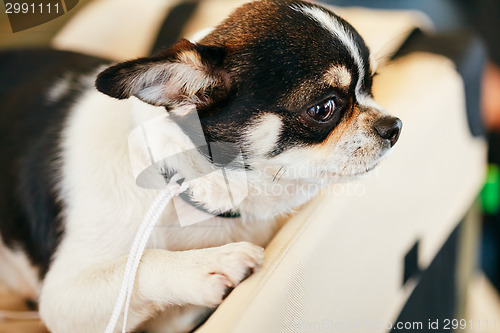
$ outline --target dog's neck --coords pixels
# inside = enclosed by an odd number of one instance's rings
[[[149,149],[156,152],[156,166],[161,174],[167,177],[176,173],[180,174],[190,185],[189,191],[181,195],[182,199],[194,208],[219,217],[241,217],[245,220],[253,221],[258,220],[271,220],[278,216],[287,214],[310,199],[319,191],[320,187],[305,191],[299,188],[302,184],[296,180],[286,180],[270,175],[264,175],[257,170],[247,170],[242,155],[230,156],[235,159],[227,167],[213,164],[218,143],[209,143],[204,146],[199,143],[199,133],[193,133],[194,129],[185,130],[176,118],[187,115],[186,110],[171,110],[169,115],[163,107],[155,107],[133,98],[133,118],[136,126],[149,122],[157,122],[155,133],[148,133],[150,143],[155,143],[155,147]],[[277,187],[287,191],[276,191]],[[131,154],[135,149],[130,149]]]

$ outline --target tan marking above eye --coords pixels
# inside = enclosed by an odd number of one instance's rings
[[[341,65],[337,65],[330,68],[327,72],[325,76],[327,82],[330,86],[339,87],[349,87],[351,83],[352,79],[350,72],[348,71],[346,67]]]

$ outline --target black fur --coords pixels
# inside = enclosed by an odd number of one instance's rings
[[[355,29],[338,16],[318,6],[317,8],[331,15],[332,20],[338,20],[352,36],[362,58],[365,76],[359,79],[358,68],[352,55],[345,45],[317,21],[292,7],[305,5],[299,1],[274,1],[270,0],[244,6],[239,9],[198,44],[181,41],[171,48],[151,57],[138,59],[113,66],[99,75],[96,84],[98,90],[113,97],[121,99],[130,97],[134,92],[131,82],[153,66],[178,61],[178,53],[185,50],[194,50],[200,54],[208,75],[220,79],[209,90],[200,92],[200,96],[208,95],[197,107],[206,142],[227,142],[241,145],[246,128],[259,114],[272,113],[281,117],[284,125],[277,146],[270,154],[275,156],[290,147],[319,144],[324,141],[342,120],[349,118],[357,104],[354,91],[358,80],[363,79],[362,89],[366,95],[371,95],[372,78],[370,73],[369,50]],[[331,121],[321,124],[311,121],[305,112],[316,103],[320,104],[332,98],[339,107]],[[352,81],[348,88],[332,87],[322,77],[333,65],[342,65],[351,73]],[[171,97],[172,105],[164,105],[168,108],[182,101],[183,95]],[[244,156],[251,154],[242,146]]]
[[[134,92],[126,85],[147,67],[169,61],[178,61],[178,52],[188,50],[199,52],[208,75],[217,78],[218,85],[200,93],[199,115],[206,142],[227,142],[240,144],[245,129],[254,117],[269,112],[280,116],[284,125],[278,145],[271,154],[275,156],[289,147],[322,143],[339,122],[348,117],[356,105],[354,90],[358,77],[358,71],[350,52],[332,34],[311,18],[291,8],[295,1],[268,1],[241,8],[198,45],[184,40],[152,57],[138,59],[112,66],[100,74],[96,82],[96,89],[118,99],[128,98]],[[58,244],[58,239],[63,231],[59,216],[61,208],[56,199],[56,190],[59,158],[58,145],[66,113],[81,91],[78,80],[82,74],[86,74],[107,61],[68,52],[40,50],[0,53],[0,139],[2,143],[0,154],[4,162],[0,166],[0,229],[4,242],[11,247],[20,246],[25,249],[34,264],[40,266],[42,276],[47,271],[51,256]],[[303,115],[308,108],[329,98],[334,98],[338,105],[342,105],[334,121],[318,125]],[[330,67],[340,63],[349,70],[353,79],[346,91],[328,85],[321,78]],[[351,32],[360,51],[366,68],[363,89],[367,94],[371,94],[368,49],[359,35],[347,22],[330,13]],[[56,102],[47,102],[47,90],[58,80],[66,76],[72,81],[72,88]],[[307,89],[296,89],[306,82]],[[243,153],[248,154],[243,145]]]
[[[312,124],[304,120],[303,114],[313,102],[319,103],[333,96],[338,103],[343,105],[338,116],[339,120],[350,114],[356,105],[354,90],[358,79],[358,70],[350,53],[345,46],[328,31],[311,18],[291,8],[290,4],[300,3],[296,1],[268,1],[264,3],[241,8],[201,43],[218,46],[226,50],[227,55],[224,64],[224,70],[231,74],[232,90],[227,99],[209,107],[213,109],[209,117],[204,109],[200,114],[201,120],[208,141],[239,142],[240,139],[236,133],[244,133],[243,129],[252,117],[265,112],[277,114],[282,118],[284,125],[277,147],[271,154],[276,155],[290,147],[315,144],[323,142],[339,122],[331,122],[328,126]],[[350,72],[353,79],[348,91],[343,91],[327,85],[321,78],[331,65],[343,64]],[[352,34],[363,59],[366,74],[363,81],[363,89],[367,95],[371,95],[372,76],[369,72],[369,50],[362,39],[351,25],[331,12],[331,16],[339,20]],[[307,81],[307,89],[297,89],[298,85]],[[247,34],[245,44],[237,42],[242,38],[241,34]],[[250,15],[254,20],[245,19]],[[258,15],[256,20],[252,15]]]
[[[25,250],[33,264],[39,267],[41,278],[47,272],[52,256],[64,231],[59,214],[62,208],[56,198],[56,190],[60,169],[59,145],[61,132],[67,111],[83,89],[79,82],[82,75],[90,73],[99,65],[107,63],[100,59],[68,52],[49,50],[25,50],[0,53],[0,154],[2,161],[0,165],[0,231],[3,242],[8,246]],[[54,83],[63,78],[71,80],[71,88],[55,102],[47,101],[47,93]]]

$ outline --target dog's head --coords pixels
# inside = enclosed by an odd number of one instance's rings
[[[398,140],[402,124],[399,119],[385,114],[372,97],[372,85],[374,69],[369,50],[356,30],[339,16],[317,5],[300,1],[268,1],[251,2],[240,8],[197,44],[184,40],[155,56],[122,63],[109,68],[100,74],[96,83],[98,90],[113,97],[122,99],[134,96],[152,105],[163,106],[173,115],[182,119],[187,105],[196,107],[207,142],[230,142],[238,145],[245,156],[246,167],[250,170],[267,170],[270,175],[279,173],[280,180],[293,179],[323,182],[362,174],[376,166],[380,159]]]

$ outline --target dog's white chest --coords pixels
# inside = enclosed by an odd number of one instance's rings
[[[242,217],[229,218],[210,215],[192,206],[176,196],[173,201],[167,208],[158,224],[152,234],[148,247],[153,248],[162,248],[170,250],[183,250],[217,246],[233,242],[242,241],[247,241],[262,246],[266,245],[278,227],[277,221],[243,222]]]

